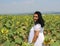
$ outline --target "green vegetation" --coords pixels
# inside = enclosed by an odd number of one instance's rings
[[[33,15],[16,15],[18,16],[14,15],[13,16],[11,15],[7,16],[9,15],[0,15],[0,46],[33,46],[33,45],[28,43],[27,41],[29,32],[31,27],[32,27],[34,22],[33,21]],[[45,27],[44,32],[45,37],[44,44],[46,45],[55,46],[59,46],[60,44],[60,15],[57,15],[47,14],[43,16],[43,18],[45,21],[45,25],[44,29]]]

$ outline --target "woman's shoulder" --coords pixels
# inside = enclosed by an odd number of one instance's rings
[[[41,27],[41,24],[36,24],[35,27]]]
[[[38,32],[41,28],[41,25],[40,24],[36,24],[35,26],[34,24],[34,30],[38,30]]]
[[[41,27],[41,24],[38,24],[34,25],[34,28],[37,28],[44,29],[44,27]]]
[[[41,24],[37,24],[34,26],[34,30],[38,31],[43,32],[44,28],[45,27],[41,27]]]

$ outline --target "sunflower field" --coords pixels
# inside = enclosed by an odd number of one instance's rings
[[[0,15],[0,46],[33,46],[33,44],[29,44],[28,41],[28,37],[30,29],[33,25],[34,24],[33,19],[33,15],[29,14],[25,15]],[[46,46],[60,46],[60,15],[58,14],[45,14],[44,13],[43,18],[45,21],[44,31],[45,39],[43,44]]]

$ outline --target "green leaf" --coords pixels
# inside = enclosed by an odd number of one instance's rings
[[[2,45],[7,46],[11,45],[10,44],[10,41],[8,40]]]
[[[13,43],[10,43],[10,46],[15,46],[15,42],[11,42]]]
[[[15,39],[15,43],[17,43],[21,44],[22,43],[22,39],[18,37],[16,38]]]
[[[56,42],[49,44],[52,46],[60,46],[59,42],[57,40]]]

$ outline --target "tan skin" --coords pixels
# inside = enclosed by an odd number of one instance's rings
[[[38,37],[39,33],[39,31],[34,31],[34,36],[32,42],[33,43],[35,43]],[[34,14],[34,17],[33,18],[35,23],[38,19],[38,15],[36,14]]]

